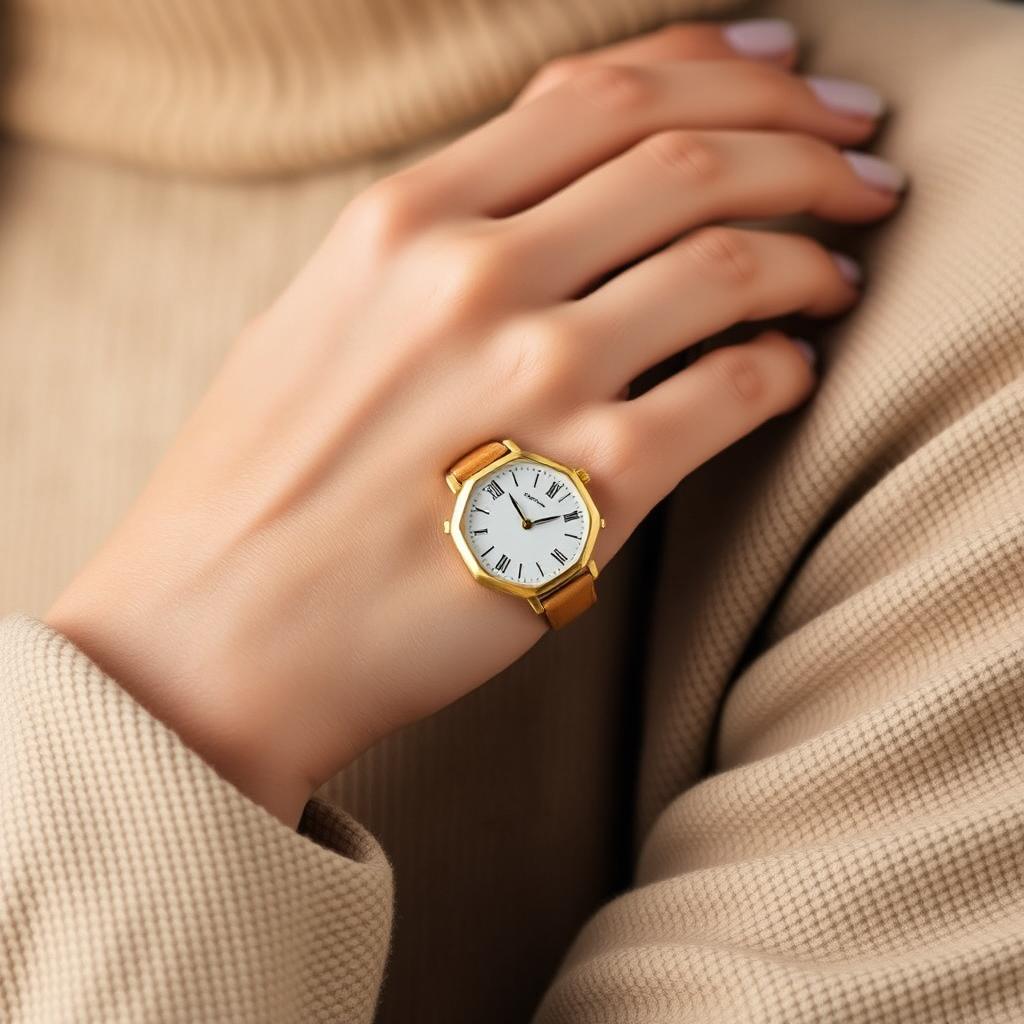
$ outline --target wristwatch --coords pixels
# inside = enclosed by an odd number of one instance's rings
[[[600,529],[605,525],[586,486],[590,479],[588,472],[522,449],[510,439],[485,443],[459,459],[447,472],[446,481],[456,496],[452,516],[443,525],[473,577],[485,586],[526,600],[555,630],[566,625],[596,602],[595,580],[599,571],[591,556]]]

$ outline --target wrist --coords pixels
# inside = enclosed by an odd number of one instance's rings
[[[293,719],[286,694],[263,674],[249,669],[243,652],[205,647],[208,637],[191,637],[182,631],[175,614],[159,615],[130,600],[114,599],[117,591],[80,578],[65,590],[42,618],[50,627],[63,634],[150,713],[177,734],[180,739],[234,787],[293,828],[318,783],[301,770],[301,731]]]

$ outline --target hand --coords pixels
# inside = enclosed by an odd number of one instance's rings
[[[814,372],[798,346],[776,331],[714,351],[634,400],[621,399],[628,381],[669,355],[734,323],[795,313],[831,317],[858,297],[847,267],[805,236],[722,226],[722,222],[803,213],[845,222],[874,222],[897,207],[897,173],[877,160],[845,157],[838,147],[862,143],[874,130],[867,90],[807,82],[778,65],[734,59],[719,28],[699,26],[658,34],[545,72],[530,88],[529,99],[418,164],[382,180],[346,206],[317,252],[275,303],[246,327],[140,497],[107,542],[45,616],[242,790],[293,824],[311,791],[381,736],[458,698],[520,657],[547,628],[528,606],[475,584],[439,526],[452,508],[443,473],[454,460],[485,440],[507,437],[592,473],[591,489],[607,521],[595,557],[607,563],[651,507],[694,468],[766,420],[803,402],[813,388]]]
[[[520,517],[524,529],[528,528],[532,525],[530,521],[523,512],[515,498],[510,492],[509,495],[511,501],[517,512]]]

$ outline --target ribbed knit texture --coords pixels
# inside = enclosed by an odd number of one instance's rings
[[[34,1024],[56,1020],[370,1020],[389,927],[390,876],[372,830],[394,866],[395,924],[377,1022],[570,1024],[1020,1022],[1024,1008],[1024,213],[1018,197],[1024,154],[1024,12],[970,0],[777,0],[812,44],[814,70],[862,78],[883,90],[895,109],[880,149],[912,174],[906,209],[862,244],[869,288],[856,313],[823,331],[823,380],[807,407],[764,428],[688,478],[669,501],[654,584],[636,544],[608,568],[597,609],[459,704],[383,743],[331,784],[293,835],[217,777],[65,640],[24,615],[7,619],[0,636],[0,1019]],[[243,322],[289,278],[352,192],[503,99],[544,54],[585,47],[696,7],[680,4],[417,2],[306,4],[39,0],[16,3],[0,215],[0,608],[37,614],[124,510]],[[657,594],[649,636],[633,619],[651,585]],[[638,764],[630,724],[643,720]]]
[[[646,29],[674,15],[728,11],[738,0],[415,0],[134,0],[23,0],[15,6],[8,31],[9,71],[4,121],[20,134],[170,168],[213,174],[270,174],[330,164],[372,151],[410,144],[502,104],[543,60]]]

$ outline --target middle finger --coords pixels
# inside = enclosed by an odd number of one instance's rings
[[[655,135],[536,206],[504,222],[504,229],[517,233],[529,253],[530,292],[544,301],[572,298],[604,276],[661,247],[687,231],[715,221],[783,217],[803,213],[843,222],[868,222],[890,213],[897,204],[903,176],[893,165],[863,153],[843,153],[823,141],[799,134],[768,132],[707,132],[677,131]]]

